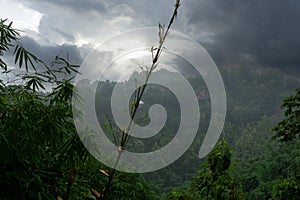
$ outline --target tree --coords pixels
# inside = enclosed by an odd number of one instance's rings
[[[280,199],[291,200],[295,200],[299,199],[300,191],[299,189],[300,185],[299,176],[296,178],[292,177],[283,180],[279,183],[273,186],[273,188],[272,199],[276,200]]]
[[[243,195],[241,191],[240,187],[236,180],[231,176],[229,170],[231,163],[231,151],[228,146],[227,142],[224,139],[218,143],[208,156],[205,161],[202,165],[197,175],[193,179],[191,184],[192,190],[196,197],[200,199],[243,199]]]
[[[284,119],[277,124],[271,131],[275,133],[274,138],[275,140],[275,138],[279,139],[280,142],[287,142],[293,140],[297,138],[299,139],[300,137],[300,88],[298,88],[295,95],[287,96],[289,97],[284,98],[281,108],[284,109],[284,113],[285,119]]]
[[[77,134],[73,121],[73,116],[71,102],[74,87],[72,81],[73,77],[77,72],[78,65],[73,65],[66,59],[56,56],[53,62],[48,65],[24,48],[18,38],[20,33],[12,27],[12,23],[7,24],[7,20],[0,20],[0,66],[3,73],[9,75],[11,72],[2,58],[5,52],[14,47],[15,63],[20,70],[10,81],[0,80],[0,189],[0,199],[95,199],[98,188],[104,184],[106,180],[99,170],[105,167],[88,154]],[[111,187],[112,192],[107,195],[107,199],[156,199],[155,189],[143,180],[139,174],[117,173]],[[83,100],[77,96],[78,101]]]
[[[287,168],[289,172],[286,178],[282,179],[278,184],[273,185],[273,190],[272,195],[273,199],[284,199],[293,200],[299,198],[300,190],[300,175],[299,177],[300,169],[300,163],[298,158],[299,156],[299,151],[297,146],[299,146],[300,130],[300,88],[298,88],[295,95],[287,96],[289,97],[284,98],[281,108],[284,109],[284,114],[285,118],[279,122],[276,126],[271,129],[275,134],[272,139],[278,139],[282,143],[287,143],[288,146],[296,146],[295,150],[291,149],[291,151],[287,153],[290,155],[297,153],[294,158],[289,159],[292,164]]]
[[[81,143],[76,133],[72,118],[71,96],[73,92],[72,73],[77,73],[78,65],[72,65],[66,59],[56,56],[50,66],[31,53],[23,47],[19,40],[19,32],[12,28],[12,22],[7,25],[7,20],[0,20],[0,30],[1,34],[0,43],[0,66],[4,74],[9,75],[11,72],[2,58],[5,52],[14,47],[13,54],[15,58],[15,63],[21,71],[9,81],[0,80],[0,151],[2,155],[0,159],[1,179],[1,199],[52,199],[59,195],[69,198],[70,193],[70,188],[74,181],[75,169],[87,156],[87,152]],[[67,78],[58,78],[62,76]]]

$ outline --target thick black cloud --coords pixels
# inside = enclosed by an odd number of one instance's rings
[[[179,15],[173,28],[186,33],[201,43],[208,51],[218,65],[230,66],[235,65],[249,65],[273,67],[288,71],[300,71],[300,28],[299,24],[300,14],[300,0],[254,0],[182,0],[182,5],[179,10]],[[125,31],[132,28],[136,28],[144,26],[156,26],[158,22],[167,23],[172,12],[172,7],[175,0],[158,1],[134,0],[25,0],[24,4],[35,10],[39,10],[43,15],[39,28],[39,36],[49,44],[60,44],[65,42],[72,43],[76,43],[78,39],[84,38],[87,40],[91,40],[99,35],[98,41],[108,36],[104,33],[113,34],[117,31]],[[114,22],[122,19],[128,17],[130,21]]]
[[[80,65],[83,59],[80,54],[79,48],[78,47],[74,45],[70,45],[66,44],[58,46],[42,46],[39,44],[33,39],[29,37],[25,36],[20,38],[20,41],[25,48],[29,51],[48,64],[52,62],[56,56],[58,56],[66,58],[68,57],[70,63],[76,64]]]
[[[295,70],[300,68],[300,28],[299,24],[300,14],[300,0],[253,0],[249,1],[243,0],[204,0],[198,1],[194,1],[186,1],[184,4],[185,8],[184,11],[188,26],[193,30],[193,34],[204,32],[210,37],[208,41],[199,39],[200,43],[202,43],[215,59],[220,64],[228,65],[237,64],[259,65],[263,66],[294,69]]]
[[[83,62],[83,58],[80,51],[81,49],[74,45],[68,45],[66,44],[58,46],[59,45],[51,46],[43,46],[39,44],[33,39],[27,36],[24,36],[19,39],[18,43],[19,43],[28,51],[33,54],[44,62],[45,62],[49,67],[54,60],[55,62],[55,57],[58,56],[63,58],[69,61],[69,63],[79,65]],[[14,48],[11,49],[11,50],[5,53],[4,58],[5,62],[9,65],[7,66],[12,66],[13,68],[17,68],[17,64],[14,63],[15,57],[13,54]],[[45,68],[41,65],[36,65],[35,67],[39,70],[45,70]],[[83,47],[82,51],[83,50],[88,49]]]

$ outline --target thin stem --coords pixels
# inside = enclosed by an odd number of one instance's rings
[[[148,73],[147,73],[145,81],[142,87],[141,92],[138,88],[138,94],[135,102],[134,103],[133,111],[131,115],[131,118],[127,127],[127,129],[125,129],[125,133],[123,130],[122,135],[122,139],[123,137],[124,134],[124,142],[121,141],[121,147],[123,143],[123,146],[124,148],[127,143],[127,141],[130,137],[130,135],[128,134],[130,130],[136,113],[139,106],[139,102],[141,101],[143,95],[146,88],[147,87],[150,76],[155,68],[156,68],[158,60],[161,54],[163,49],[163,45],[165,41],[171,27],[177,15],[177,11],[180,5],[180,0],[176,0],[175,8],[169,23],[167,29],[164,33],[162,37],[159,34],[160,39],[159,46],[153,59],[152,60],[152,64],[150,68]],[[163,28],[160,24],[160,32],[162,28],[163,30]]]
[[[111,183],[114,177],[116,167],[118,164],[121,156],[124,151],[130,137],[129,132],[131,128],[134,119],[141,100],[145,90],[148,84],[150,76],[156,67],[159,59],[163,50],[163,46],[170,29],[177,15],[177,12],[180,5],[180,0],[176,0],[175,7],[167,28],[165,32],[164,30],[164,26],[159,25],[159,45],[156,51],[155,55],[152,59],[152,63],[150,68],[147,72],[146,77],[144,83],[141,87],[138,87],[136,92],[135,93],[135,99],[134,103],[130,109],[130,117],[131,117],[129,122],[127,128],[122,131],[121,142],[120,147],[118,147],[119,154],[115,163],[115,165],[111,173],[110,174],[102,196],[101,195],[101,200],[105,200],[107,194],[110,188]],[[151,49],[152,53],[155,50]]]
[[[108,180],[105,187],[104,191],[101,197],[99,198],[102,200],[104,200],[106,196],[106,195],[109,191],[110,185],[113,179],[116,169],[116,168],[118,164],[122,154],[124,151],[125,150],[119,147],[118,150],[119,154],[116,161],[113,169],[108,178]]]

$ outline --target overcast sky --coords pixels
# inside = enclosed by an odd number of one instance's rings
[[[237,65],[248,65],[278,68],[284,70],[299,70],[300,60],[300,0],[183,0],[177,20],[173,29],[185,33],[203,45],[218,65],[230,66]],[[167,23],[172,12],[175,0],[52,0],[0,0],[0,17],[12,20],[16,28],[23,30],[23,42],[26,47],[46,60],[58,54],[68,53],[75,62],[80,62],[94,44],[105,41],[113,35],[136,28],[155,26],[159,23]]]

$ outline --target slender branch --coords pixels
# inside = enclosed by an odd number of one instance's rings
[[[138,88],[137,97],[135,102],[134,103],[133,110],[131,114],[131,118],[127,127],[122,133],[122,139],[124,134],[124,139],[123,144],[121,140],[121,146],[123,145],[124,149],[130,137],[129,132],[131,128],[135,115],[139,106],[139,102],[141,101],[143,95],[148,83],[150,77],[154,69],[156,68],[158,60],[163,50],[163,45],[170,30],[172,24],[173,24],[175,17],[176,19],[178,9],[180,5],[180,0],[176,0],[175,8],[174,10],[171,18],[166,31],[164,31],[164,27],[165,26],[159,25],[159,46],[153,59],[152,60],[152,64],[146,76],[145,82],[141,88],[142,89]]]
[[[108,180],[104,189],[104,191],[101,197],[101,200],[104,200],[106,196],[106,195],[109,191],[110,185],[112,181],[113,180],[117,165],[118,165],[120,159],[122,154],[124,151],[124,149],[120,147],[119,146],[118,151],[119,155],[118,156],[113,169],[112,171],[109,175]]]
[[[175,7],[167,28],[165,32],[165,27],[160,24],[159,25],[159,44],[158,48],[155,49],[151,48],[152,55],[155,50],[156,50],[155,56],[153,57],[152,58],[152,62],[151,66],[147,72],[145,80],[142,86],[137,88],[137,91],[135,92],[135,96],[133,105],[131,105],[130,112],[130,117],[131,117],[126,129],[123,130],[122,133],[120,146],[118,148],[119,154],[115,163],[115,165],[113,169],[108,178],[108,180],[106,186],[105,186],[103,194],[100,199],[105,200],[107,194],[110,188],[111,183],[114,177],[115,172],[121,156],[124,151],[129,139],[130,139],[130,135],[128,134],[131,129],[132,125],[134,119],[141,100],[145,90],[148,84],[150,76],[158,64],[157,63],[160,57],[164,47],[163,46],[164,44],[171,27],[175,20],[177,15],[177,12],[180,6],[180,0],[176,0],[176,2],[174,6]]]

